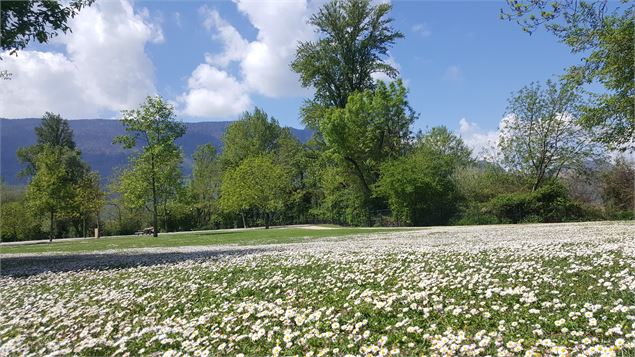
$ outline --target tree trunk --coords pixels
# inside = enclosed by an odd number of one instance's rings
[[[270,213],[266,212],[268,213],[265,213],[265,228],[268,229],[270,228]]]
[[[243,224],[243,228],[247,228],[246,222],[245,218],[244,213],[241,213],[242,220]]]
[[[86,238],[86,218],[84,214],[82,217],[82,232],[83,238]]]
[[[49,242],[53,242],[52,241],[55,235],[55,224],[54,211],[51,211],[50,214],[50,227],[49,238]]]

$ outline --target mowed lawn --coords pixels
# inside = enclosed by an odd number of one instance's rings
[[[224,230],[190,233],[181,233],[161,234],[157,237],[147,236],[131,236],[105,237],[97,239],[85,239],[54,241],[50,243],[43,241],[31,244],[17,245],[0,245],[0,254],[82,252],[111,250],[143,248],[194,246],[217,245],[252,245],[286,243],[295,243],[317,238],[334,237],[368,233],[379,233],[403,231],[409,229],[397,228],[356,228],[324,227],[328,229],[293,228],[251,229]]]

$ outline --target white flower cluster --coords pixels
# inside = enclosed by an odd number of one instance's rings
[[[260,250],[234,247],[232,254],[215,256],[203,255],[179,262],[104,270],[84,266],[78,271],[0,277],[0,355],[135,355],[196,356],[220,355],[386,356],[405,355],[456,356],[617,356],[635,354],[635,226],[630,222],[509,226],[453,227],[360,236],[267,247]]]

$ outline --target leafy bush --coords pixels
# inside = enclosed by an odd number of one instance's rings
[[[558,183],[550,183],[532,192],[520,192],[500,195],[494,198],[487,203],[487,211],[492,214],[498,219],[500,223],[541,222],[561,222],[582,220],[589,217],[589,211],[585,209],[582,205],[569,199],[565,187]]]

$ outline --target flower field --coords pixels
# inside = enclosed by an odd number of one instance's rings
[[[393,355],[470,356],[635,356],[635,225],[631,223],[582,223],[574,224],[461,227],[442,227],[425,230],[362,235],[303,243],[268,245],[265,249],[228,248],[215,255],[208,254],[210,247],[191,248],[184,259],[105,269],[85,265],[74,271],[71,260],[63,260],[67,271],[5,275],[0,278],[0,355],[186,355],[197,356],[218,355],[329,356],[336,355],[389,356]]]

